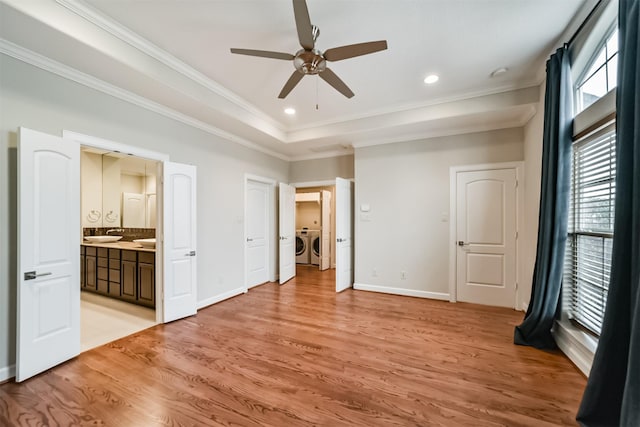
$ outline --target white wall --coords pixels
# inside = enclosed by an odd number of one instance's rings
[[[519,309],[526,310],[529,303],[531,291],[534,265],[536,256],[541,177],[542,150],[544,115],[544,101],[545,83],[540,86],[540,102],[535,115],[526,125],[524,129],[525,191],[524,224],[522,235],[523,240],[521,246],[522,250],[519,282],[520,286],[519,293]]]
[[[418,141],[355,149],[355,282],[362,285],[375,286],[393,293],[408,293],[418,296],[448,298],[448,273],[449,223],[442,221],[442,215],[449,215],[449,168],[452,166],[524,160],[524,137],[522,127],[488,132],[444,137]],[[368,204],[370,208],[370,221],[363,221],[358,212],[360,204]],[[401,280],[401,271],[406,272],[406,279]]]
[[[349,179],[354,177],[354,155],[346,155],[337,157],[298,161],[290,162],[289,172],[290,182],[295,183],[313,182],[318,181],[333,180],[337,177]]]
[[[301,229],[305,227],[311,230],[318,230],[321,226],[321,205],[317,202],[296,202],[296,229]]]
[[[66,129],[168,154],[172,161],[193,164],[198,167],[198,299],[200,304],[215,301],[218,297],[233,294],[244,286],[244,244],[244,177],[246,173],[288,182],[289,163],[243,147],[59,77],[4,55],[0,55],[0,193],[0,379],[8,372],[7,367],[14,363],[15,345],[16,257],[16,163],[17,127],[22,126],[60,136]]]

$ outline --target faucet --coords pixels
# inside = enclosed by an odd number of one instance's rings
[[[105,234],[108,235],[113,232],[114,233],[122,233],[126,230],[122,228],[113,228],[115,229],[111,229],[107,230]]]

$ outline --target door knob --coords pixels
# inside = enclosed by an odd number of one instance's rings
[[[465,246],[469,244],[463,241],[458,241],[458,246],[462,246],[460,247]]]
[[[185,254],[185,256],[190,257],[192,257],[196,255],[196,251],[194,250],[195,251],[190,251],[190,252]]]
[[[249,238],[247,238],[246,241],[249,242],[253,241],[253,239]]]

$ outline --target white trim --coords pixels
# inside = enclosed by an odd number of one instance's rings
[[[267,217],[268,228],[267,233],[268,269],[267,274],[268,280],[272,282],[276,281],[276,272],[278,269],[275,264],[277,259],[276,254],[277,225],[276,224],[277,217],[276,198],[276,194],[277,181],[273,179],[247,173],[244,174],[244,229],[243,233],[244,273],[244,289],[248,290],[250,288],[247,283],[247,267],[248,263],[247,256],[247,219],[248,215],[247,206],[247,189],[249,181],[257,182],[268,185],[268,197],[269,201]]]
[[[463,172],[493,170],[504,169],[514,169],[516,174],[516,232],[518,236],[516,240],[516,252],[515,256],[516,268],[516,283],[522,283],[520,261],[522,250],[522,237],[520,234],[521,226],[524,225],[524,161],[516,161],[512,162],[506,162],[483,164],[454,166],[450,167],[450,184],[449,247],[449,278],[448,276],[450,302],[457,302],[456,268],[457,202],[457,172]],[[521,286],[517,286],[515,294],[515,298],[513,302],[513,307],[517,309],[519,305],[518,303]]]
[[[156,45],[125,27],[106,15],[100,12],[87,4],[74,0],[56,0],[59,4],[124,42],[155,59],[182,75],[231,102],[241,108],[267,122],[284,133],[284,126],[256,107],[208,77]]]
[[[0,369],[0,383],[6,381],[7,381],[15,377],[15,364],[14,364],[1,368]]]
[[[326,180],[314,181],[304,182],[294,183],[288,184],[296,188],[303,188],[320,187],[335,186],[336,182],[334,178],[333,180]]]
[[[384,286],[372,285],[361,283],[354,283],[353,288],[357,290],[369,291],[374,292],[405,296],[415,297],[448,301],[450,300],[449,294],[445,293],[433,292],[409,289]]]
[[[169,160],[169,155],[162,153],[137,147],[101,138],[66,130],[62,130],[63,139],[68,139],[76,141],[81,145],[115,152],[122,153],[151,160],[154,160],[162,162]]]
[[[225,300],[247,292],[246,288],[240,287],[241,288],[236,288],[218,295],[205,299],[201,301],[198,301],[197,306],[197,310],[200,310],[209,306]]]
[[[286,161],[290,160],[289,156],[270,150],[250,141],[213,126],[143,97],[108,83],[88,74],[84,73],[4,39],[0,38],[0,52],[23,62],[98,91],[179,122],[191,127],[198,129],[226,140]]]
[[[556,321],[555,326],[552,332],[557,344],[560,349],[580,370],[584,375],[588,377],[590,372],[598,342],[595,338],[571,324],[568,320]]]

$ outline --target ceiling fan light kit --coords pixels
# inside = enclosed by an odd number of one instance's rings
[[[386,40],[361,43],[333,48],[323,52],[315,48],[315,43],[320,33],[319,28],[311,24],[307,6],[305,0],[293,0],[293,6],[299,42],[302,48],[293,55],[287,53],[247,49],[231,48],[231,53],[238,54],[284,60],[292,60],[295,70],[283,87],[278,97],[284,99],[305,75],[317,75],[346,97],[350,98],[355,95],[351,90],[327,65],[327,61],[338,61],[372,53],[387,49],[387,44]]]

